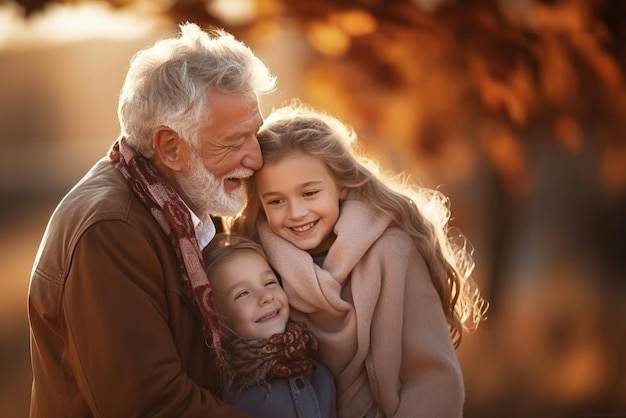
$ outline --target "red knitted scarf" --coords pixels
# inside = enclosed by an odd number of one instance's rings
[[[216,354],[218,365],[223,364],[223,355],[217,315],[214,308],[211,296],[212,290],[205,272],[203,260],[189,209],[175,190],[162,176],[148,159],[134,151],[126,141],[124,137],[115,142],[109,153],[109,158],[112,163],[121,173],[129,184],[136,195],[143,203],[169,238],[179,260],[180,264],[181,277],[184,289],[187,295],[198,309],[203,319],[202,323],[205,336],[212,338],[212,344]]]
[[[317,350],[318,344],[316,338],[308,329],[304,323],[289,321],[284,332],[275,334],[268,339],[237,338],[225,345],[225,367],[227,383],[227,387],[234,383],[239,388],[239,392],[256,385],[268,387],[267,380],[274,378],[282,378],[300,375],[315,367],[312,358]]]

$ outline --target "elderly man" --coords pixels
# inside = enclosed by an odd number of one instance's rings
[[[276,79],[248,47],[223,30],[203,31],[195,24],[183,24],[178,36],[160,41],[134,55],[120,95],[118,113],[122,133],[106,157],[100,160],[60,203],[49,221],[33,267],[29,293],[29,311],[33,380],[30,417],[239,417],[244,416],[218,399],[220,344],[208,281],[202,267],[201,250],[222,226],[213,223],[212,215],[235,215],[245,204],[244,180],[263,164],[256,134],[262,122],[258,99],[275,88]]]

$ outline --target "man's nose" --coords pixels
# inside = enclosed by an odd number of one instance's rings
[[[257,170],[261,168],[263,164],[263,161],[259,143],[256,136],[252,136],[247,142],[245,148],[244,152],[245,152],[241,162],[242,166],[253,170]]]

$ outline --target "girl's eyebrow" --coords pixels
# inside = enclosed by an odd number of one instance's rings
[[[296,187],[299,188],[305,188],[317,185],[323,183],[321,180],[312,180],[301,184]],[[270,192],[266,192],[261,195],[261,198],[265,198],[269,196],[276,195],[280,195],[280,192],[274,191],[268,191]]]
[[[262,274],[263,278],[265,278],[269,276],[276,276],[275,272],[271,268],[267,268],[269,269],[263,271]]]
[[[233,291],[239,287],[241,287],[242,280],[239,280],[227,288],[224,294],[227,296],[230,296],[233,292]]]
[[[242,285],[245,281],[246,280],[238,280],[226,289],[225,295],[230,295],[236,290],[239,288],[246,288],[247,290],[247,287]],[[260,274],[260,276],[264,279],[269,276],[275,276],[274,272],[271,268],[267,268],[269,269],[263,270]]]

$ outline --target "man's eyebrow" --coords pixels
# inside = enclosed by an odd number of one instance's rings
[[[246,137],[249,135],[256,135],[262,125],[263,124],[255,124],[255,126],[250,128],[251,129],[241,129],[234,132],[228,135],[223,138],[225,141]]]
[[[242,131],[236,131],[238,132],[233,132],[233,133],[223,138],[223,141],[229,141],[237,139],[243,137],[245,137],[247,134]]]
[[[234,139],[240,137],[244,137],[251,134],[257,134],[263,124],[263,120],[261,119],[262,120],[258,123],[254,124],[250,129],[239,130],[229,135],[228,135],[223,139],[227,140]]]

